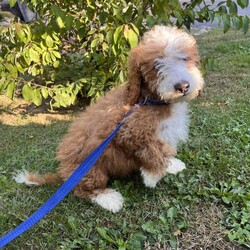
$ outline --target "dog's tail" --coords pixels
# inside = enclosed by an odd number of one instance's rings
[[[21,172],[19,172],[12,178],[18,183],[24,183],[29,186],[40,186],[48,184],[58,184],[62,183],[63,180],[60,177],[58,173],[46,173],[48,174],[41,175],[34,173],[32,173],[25,171]]]

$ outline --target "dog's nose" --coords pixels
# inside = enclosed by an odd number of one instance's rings
[[[190,87],[190,84],[186,81],[182,81],[174,85],[174,87],[176,91],[184,94],[187,93]]]

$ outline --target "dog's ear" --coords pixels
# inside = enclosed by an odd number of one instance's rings
[[[140,98],[141,90],[142,78],[140,68],[139,57],[138,53],[139,49],[137,46],[136,48],[132,49],[130,53],[129,60],[129,65],[128,80],[126,84],[126,94],[125,92],[126,97],[126,101],[127,101],[129,105],[133,105],[138,102],[139,96]]]

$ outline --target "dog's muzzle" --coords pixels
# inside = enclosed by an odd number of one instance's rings
[[[174,85],[174,87],[175,91],[184,95],[186,95],[190,88],[190,84],[186,81],[182,81]]]

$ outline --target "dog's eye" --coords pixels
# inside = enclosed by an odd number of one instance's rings
[[[185,57],[181,59],[184,61],[189,61],[191,59],[189,57]]]

